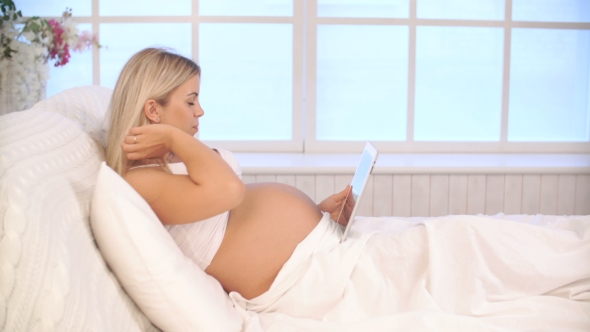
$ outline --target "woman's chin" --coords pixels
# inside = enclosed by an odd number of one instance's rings
[[[189,133],[194,136],[195,135],[196,135],[198,131],[198,127],[193,127]]]

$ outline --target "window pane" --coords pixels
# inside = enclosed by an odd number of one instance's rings
[[[93,74],[92,61],[92,49],[90,49],[83,52],[84,53],[71,52],[70,60],[65,66],[57,67],[50,65],[50,78],[47,83],[46,97],[49,97],[64,90],[78,86],[88,85],[92,85],[93,81],[92,72]],[[92,27],[91,24],[78,24],[77,26],[79,33],[85,30],[92,31]]]
[[[317,4],[318,14],[319,17],[382,17],[405,18],[409,17],[409,0],[318,0]]]
[[[199,24],[199,61],[202,68],[201,93],[201,103],[205,111],[199,137],[205,140],[290,140],[292,136],[292,95],[293,65],[293,29],[291,24]]]
[[[199,15],[235,16],[293,16],[293,0],[209,0],[199,0]]]
[[[15,3],[16,9],[21,11],[23,15],[28,17],[35,16],[61,16],[67,7],[72,9],[72,13],[74,17],[79,16],[91,16],[92,0],[54,0],[50,1],[28,0],[16,0]]]
[[[316,140],[382,140],[406,140],[407,89],[408,73],[408,27],[403,26],[353,25],[318,25],[316,132]]]
[[[508,130],[508,141],[589,141],[590,95],[590,30],[512,29],[509,125]]]
[[[503,20],[505,16],[505,0],[480,0],[476,1],[470,0],[421,0],[417,2],[417,14],[418,18],[442,19],[462,19],[485,20]]]
[[[100,43],[106,47],[101,48],[100,53],[100,85],[111,88],[114,88],[120,72],[125,64],[132,55],[144,48],[152,46],[168,47],[185,56],[191,58],[191,23],[113,23],[113,24],[100,24]]]
[[[417,28],[416,92],[415,101],[415,141],[499,141],[501,132],[502,71],[503,67],[503,30],[498,28],[452,27],[422,27]]]
[[[590,1],[586,0],[512,0],[513,21],[534,21],[557,22],[590,22]]]
[[[192,7],[191,0],[182,0],[166,1],[165,3],[159,0],[141,0],[140,2],[132,1],[110,0],[99,0],[99,11],[101,16],[190,16],[192,13]]]

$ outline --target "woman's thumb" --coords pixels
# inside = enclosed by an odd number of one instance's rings
[[[344,199],[348,193],[350,189],[350,185],[347,185],[344,190],[339,193],[338,194],[339,198]]]

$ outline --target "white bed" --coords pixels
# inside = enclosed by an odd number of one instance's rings
[[[168,331],[208,330],[279,331],[555,331],[590,331],[590,216],[551,216],[543,215],[449,216],[441,218],[358,218],[351,241],[342,246],[332,245],[330,236],[316,238],[321,245],[298,249],[300,260],[291,264],[295,272],[283,275],[297,276],[272,299],[246,305],[239,297],[225,295],[218,284],[171,248],[158,267],[162,272],[175,258],[177,265],[161,278],[135,272],[130,265],[117,266],[90,228],[91,203],[101,167],[105,134],[103,119],[110,90],[94,86],[68,90],[36,105],[32,110],[0,117],[0,331],[151,331],[161,329]],[[152,270],[154,266],[126,251],[114,251],[118,257]],[[152,247],[165,230],[154,222],[156,235],[134,232],[131,237],[143,236]],[[178,282],[167,283],[164,277],[184,281],[184,298],[169,296]],[[164,284],[169,288],[157,290],[146,285],[160,286]],[[280,275],[276,285],[285,285]],[[206,281],[195,285],[195,278]]]

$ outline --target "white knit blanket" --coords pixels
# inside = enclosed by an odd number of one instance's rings
[[[101,87],[88,87],[84,89],[98,92],[90,98],[76,90],[66,92],[42,102],[47,111],[37,109],[0,116],[0,331],[153,331],[157,330],[131,301],[107,266],[95,244],[89,225],[90,201],[104,152],[98,141],[101,137],[100,121],[93,116],[86,115],[85,106],[90,105],[106,110],[105,102],[99,100],[101,95],[108,96],[109,90]],[[69,101],[80,108],[60,106],[60,101]],[[92,137],[85,130],[97,135]]]

